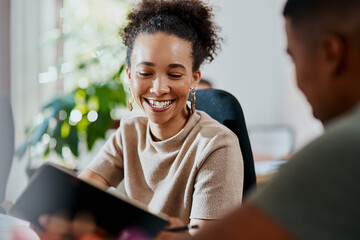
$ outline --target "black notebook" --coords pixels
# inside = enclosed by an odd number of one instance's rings
[[[147,210],[146,206],[116,194],[108,192],[100,188],[79,179],[70,171],[62,167],[50,163],[46,163],[37,170],[31,178],[27,187],[14,204],[10,211],[10,215],[29,221],[36,226],[41,228],[38,222],[39,216],[43,214],[52,214],[60,212],[65,212],[69,218],[73,218],[77,213],[87,212],[92,214],[97,225],[105,230],[113,236],[119,236],[123,230],[130,229],[138,229],[149,236],[153,237],[167,225],[167,216],[162,214],[155,214],[151,213]]]

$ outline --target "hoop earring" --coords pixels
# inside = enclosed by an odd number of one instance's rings
[[[196,95],[196,89],[194,88],[192,88],[190,89],[191,93],[191,99],[190,97],[191,103],[191,112],[194,113],[195,111],[195,106],[196,98],[195,93]]]
[[[133,95],[131,89],[131,87],[129,87],[129,90],[130,94],[128,100],[128,108],[130,112],[131,110],[132,112],[133,108],[132,104],[134,100]]]

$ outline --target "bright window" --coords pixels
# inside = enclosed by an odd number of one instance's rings
[[[42,106],[58,94],[71,91],[78,86],[84,87],[90,83],[105,81],[118,70],[119,66],[125,57],[124,47],[118,33],[119,29],[124,23],[129,6],[127,2],[120,0],[47,0],[37,1],[13,0],[11,4],[12,42],[12,75],[11,88],[16,130],[16,145],[24,141],[24,134],[26,126],[32,121],[36,121],[36,116]]]

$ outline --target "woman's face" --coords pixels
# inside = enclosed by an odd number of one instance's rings
[[[192,57],[192,44],[188,41],[181,39],[174,35],[170,35],[162,32],[158,32],[153,34],[141,34],[136,38],[130,60],[131,64],[131,68],[126,70],[130,81],[133,95],[135,100],[148,117],[151,122],[159,125],[170,126],[175,126],[172,124],[185,124],[187,115],[186,102],[188,98],[190,89],[196,86],[201,77],[200,71],[192,72],[192,66],[193,62]]]

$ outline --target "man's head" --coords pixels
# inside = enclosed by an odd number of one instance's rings
[[[303,92],[312,106],[313,110],[314,116],[324,122],[350,110],[360,102],[360,0],[288,0],[285,6],[283,13],[286,20],[286,29],[288,41],[288,51],[294,61],[296,70],[297,83],[299,87]]]

